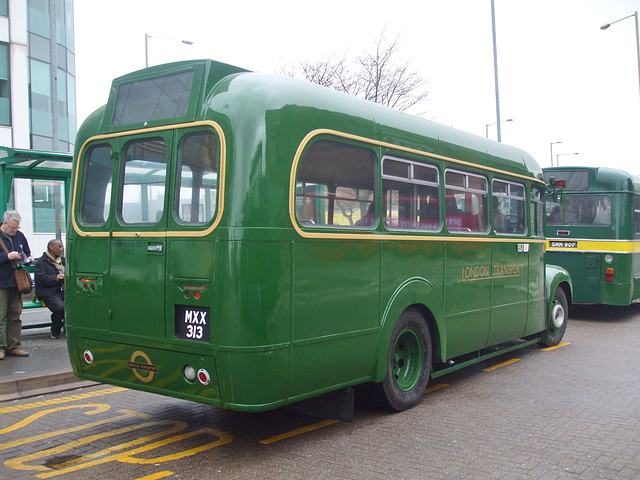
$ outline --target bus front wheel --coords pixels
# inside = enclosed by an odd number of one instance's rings
[[[547,321],[547,327],[542,336],[540,344],[549,347],[558,345],[561,341],[565,333],[568,319],[568,303],[564,292],[561,287],[558,286],[555,291],[551,301],[551,308],[549,313],[549,317]]]
[[[430,377],[432,353],[431,337],[427,324],[420,312],[413,308],[408,308],[399,318],[391,335],[387,355],[387,372],[383,381],[380,385],[380,396],[384,406],[393,411],[403,411],[416,405],[424,393]]]

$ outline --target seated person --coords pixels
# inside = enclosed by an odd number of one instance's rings
[[[355,222],[355,226],[370,226],[374,224],[375,218],[375,207],[374,202],[370,203],[366,214],[360,219]]]
[[[64,258],[62,257],[63,247],[61,240],[54,239],[48,242],[47,250],[37,261],[34,268],[35,280],[35,295],[43,302],[44,302],[51,312],[51,338],[60,338],[62,328],[63,320],[65,316],[64,303]]]

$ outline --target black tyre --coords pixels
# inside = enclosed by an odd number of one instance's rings
[[[409,307],[400,317],[395,326],[390,339],[387,356],[387,373],[383,382],[379,385],[380,399],[384,407],[393,411],[403,411],[416,405],[424,394],[430,376],[432,357],[432,347],[429,329],[423,316],[415,309]]]
[[[541,338],[540,344],[548,347],[558,345],[561,341],[565,333],[568,319],[568,303],[564,292],[561,287],[557,287],[551,301],[551,306],[548,319],[547,320],[547,328]]]

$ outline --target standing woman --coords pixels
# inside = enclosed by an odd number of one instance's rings
[[[34,268],[35,278],[35,293],[38,298],[45,303],[51,312],[51,338],[59,339],[61,333],[63,320],[65,316],[64,303],[64,270],[63,245],[60,239],[53,239],[48,242],[47,250],[37,261]]]
[[[22,323],[20,318],[22,311],[22,296],[17,287],[14,272],[14,265],[31,262],[31,252],[26,237],[19,231],[21,219],[20,214],[16,211],[5,211],[0,229],[0,240],[4,243],[8,253],[4,249],[0,249],[0,360],[5,358],[5,354],[21,357],[27,357],[29,353],[21,349],[21,329]],[[5,326],[5,315],[6,317],[6,329]]]

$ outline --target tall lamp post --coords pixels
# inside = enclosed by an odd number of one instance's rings
[[[639,24],[638,11],[635,11],[634,14],[622,18],[613,22],[604,24],[599,28],[602,30],[606,30],[612,25],[621,21],[628,18],[635,17],[636,42],[637,57],[638,63],[638,73],[639,87],[640,85],[640,29]]]
[[[163,37],[149,35],[145,32],[145,67],[149,67],[148,56],[148,39],[151,38],[161,39],[164,40],[180,42],[186,45],[193,45],[193,42],[189,40],[181,40]]]
[[[560,141],[556,141],[558,142],[552,142],[550,143],[551,155],[551,165],[553,168],[553,145],[555,144],[559,144],[563,143]]]
[[[556,166],[559,166],[559,156],[573,155],[577,155],[580,153],[576,152],[573,152],[575,153],[565,153],[557,154],[556,157]]]
[[[494,123],[485,124],[486,126],[486,138],[489,138],[489,126],[495,125],[499,125],[498,124],[497,122],[492,122]],[[500,122],[500,123],[511,122],[514,120],[511,118],[510,118]]]
[[[493,45],[494,67],[495,90],[496,112],[496,121],[495,123],[497,127],[497,141],[501,143],[501,123],[500,114],[499,97],[498,74],[497,51],[496,31],[495,22],[495,13],[494,0],[491,0],[492,33],[493,37]]]

